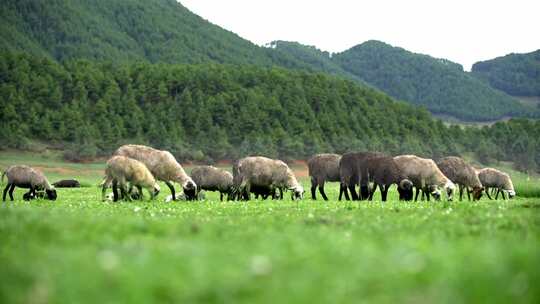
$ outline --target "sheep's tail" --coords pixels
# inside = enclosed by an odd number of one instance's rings
[[[1,179],[0,179],[3,184],[4,177],[7,173],[7,170],[6,170],[2,172]]]

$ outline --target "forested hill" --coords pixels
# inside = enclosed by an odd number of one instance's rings
[[[0,2],[0,26],[2,30],[0,37],[0,51],[24,51],[35,55],[46,56],[61,61],[80,58],[118,62],[130,62],[139,61],[173,63],[206,63],[251,64],[261,66],[269,66],[273,64],[284,65],[296,68],[307,68],[303,63],[277,51],[257,46],[235,34],[210,23],[194,14],[174,0],[55,0],[45,1],[23,0],[6,0]]]
[[[393,47],[380,41],[369,41],[338,54],[333,55],[332,60],[340,64],[342,68],[396,98],[424,106],[433,113],[444,114],[467,120],[486,120],[508,116],[526,116],[534,111],[521,105],[518,101],[503,93],[493,89],[488,85],[463,71],[462,66],[447,60],[434,58],[429,56],[412,53],[401,48]]]
[[[490,60],[475,63],[472,68],[472,74],[477,77],[488,82],[492,86],[509,94],[515,96],[536,97],[540,97],[540,49],[534,52],[523,54],[512,54]]]
[[[378,150],[390,153],[414,153],[426,155],[438,155],[458,152],[459,128],[448,129],[439,121],[434,120],[428,112],[404,103],[396,102],[386,95],[354,82],[331,76],[278,68],[266,69],[253,66],[149,64],[145,63],[125,65],[98,64],[87,61],[75,61],[59,64],[51,60],[20,54],[3,54],[0,59],[0,142],[3,147],[23,148],[41,141],[67,147],[76,155],[89,156],[109,153],[123,142],[138,142],[171,150],[183,159],[232,159],[250,154],[261,154],[273,157],[290,158],[303,158],[322,151]]]

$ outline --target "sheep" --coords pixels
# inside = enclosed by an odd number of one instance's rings
[[[81,187],[80,182],[74,179],[68,179],[66,180],[61,180],[54,183],[52,185],[57,188],[77,188]]]
[[[467,189],[467,195],[470,202],[470,192],[468,191],[469,187],[472,188],[473,200],[478,200],[481,198],[484,188],[478,177],[474,168],[459,157],[451,156],[440,159],[437,163],[438,166],[445,176],[446,176],[453,182],[459,185],[460,202],[462,199],[463,189]]]
[[[502,195],[503,199],[506,199],[504,192],[508,193],[508,198],[513,198],[516,194],[511,178],[508,174],[493,168],[483,168],[485,169],[478,170],[477,174],[480,181],[485,188],[485,192],[489,199],[492,199],[489,193],[489,188],[497,189],[497,193],[495,199],[497,199],[500,192]]]
[[[341,158],[339,162],[340,188],[339,199],[340,201],[344,193],[346,200],[349,200],[347,189],[351,191],[351,198],[354,200],[362,199],[367,199],[370,193],[369,188],[368,180],[360,178],[363,171],[365,173],[366,161],[369,157],[380,156],[385,156],[381,153],[377,152],[350,152],[344,154]],[[360,187],[359,195],[357,195],[355,188],[359,183]]]
[[[187,195],[188,199],[195,199],[197,186],[195,182],[187,175],[182,166],[178,163],[173,155],[169,152],[155,149],[150,147],[139,145],[123,145],[115,151],[113,155],[119,155],[129,157],[135,159],[144,163],[156,179],[164,182],[169,188],[174,199],[175,197],[175,190],[171,181],[179,183],[182,187],[185,194]]]
[[[267,187],[271,189],[287,189],[292,190],[292,199],[303,199],[304,189],[297,180],[291,169],[282,161],[259,156],[247,157],[238,161],[233,169],[233,177],[236,193],[239,197],[243,195],[249,200],[252,186]]]
[[[408,191],[412,191],[413,183],[403,176],[395,161],[392,157],[384,156],[374,156],[366,158],[366,163],[365,172],[361,174],[361,179],[367,178],[368,183],[373,181],[374,185],[369,195],[369,200],[373,200],[373,195],[378,186],[380,189],[382,201],[387,201],[387,194],[389,189],[392,184],[396,184],[400,190],[404,192]]]
[[[319,191],[324,200],[327,201],[328,199],[324,191],[324,185],[326,181],[333,182],[340,182],[339,162],[342,156],[335,154],[317,154],[308,160],[307,164],[308,164],[309,175],[311,178],[311,189],[312,199],[316,201],[316,189],[318,185]]]
[[[15,187],[25,188],[30,190],[26,196],[30,199],[36,197],[36,191],[41,190],[45,190],[46,198],[50,200],[56,200],[57,196],[56,190],[49,182],[43,173],[28,166],[22,165],[17,165],[13,166],[10,166],[7,170],[3,172],[1,179],[3,183],[4,176],[7,176],[8,182],[3,192],[3,201],[6,201],[6,195],[9,189],[9,196],[12,202],[14,200],[13,193]]]
[[[413,155],[403,155],[394,157],[394,159],[404,178],[410,180],[416,188],[415,201],[417,201],[419,192],[421,189],[425,193],[433,195],[436,199],[440,199],[440,190],[441,186],[445,191],[448,199],[450,202],[453,198],[455,187],[453,182],[445,176],[437,166],[433,160],[423,158]],[[429,195],[426,197],[429,201]]]
[[[105,190],[112,184],[114,196],[113,201],[117,201],[118,197],[116,189],[119,185],[123,199],[132,200],[127,188],[128,181],[133,186],[137,187],[141,200],[143,199],[142,188],[147,189],[150,194],[152,200],[159,193],[160,188],[154,177],[145,165],[140,161],[123,156],[114,156],[108,160],[105,172],[105,177],[102,183],[102,200],[105,201]]]
[[[233,181],[233,177],[231,173],[225,170],[221,169],[211,166],[200,166],[192,169],[191,173],[191,177],[197,186],[197,191],[203,190],[210,191],[220,191],[220,200],[223,201],[224,194],[227,194],[229,200],[233,197],[231,195],[232,191]]]

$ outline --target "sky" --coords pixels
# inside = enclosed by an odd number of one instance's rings
[[[512,53],[525,53],[540,49],[540,0],[513,0],[509,1],[497,0],[457,0],[453,1],[421,0],[393,0],[356,1],[334,0],[330,1],[282,0],[263,1],[257,0],[179,0],[180,3],[201,17],[259,45],[263,45],[274,40],[296,41],[308,45],[312,45],[322,50],[337,53],[368,40],[379,40],[418,53],[426,54],[439,58],[444,58],[462,64],[468,71],[474,62],[490,59]]]

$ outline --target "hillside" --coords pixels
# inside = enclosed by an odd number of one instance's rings
[[[523,54],[511,54],[490,60],[475,63],[472,68],[472,74],[480,79],[487,81],[490,85],[513,96],[528,97],[540,97],[540,49],[534,52]]]
[[[417,54],[377,41],[368,41],[332,57],[333,61],[339,63],[342,68],[381,90],[398,99],[407,101],[417,105],[424,106],[433,113],[453,116],[460,119],[471,120],[487,120],[511,116],[528,116],[531,111],[509,96],[492,88],[462,70],[461,65],[442,59],[438,59],[425,55]]]
[[[309,46],[303,45],[297,42],[283,41],[273,41],[267,46],[277,51],[288,55],[298,61],[303,63],[307,66],[309,66],[308,70],[312,71],[323,72],[334,75],[340,76],[366,84],[365,82],[355,75],[347,71],[340,66],[338,62],[333,61],[330,53],[318,49],[314,46]],[[290,68],[294,68],[294,66],[284,66]]]
[[[252,64],[260,66],[270,66],[274,64],[286,65],[296,68],[305,68],[301,62],[293,60],[288,56],[277,51],[259,47],[235,34],[210,23],[194,14],[174,0],[152,0],[148,1],[126,0],[58,0],[46,1],[18,0],[0,1],[0,24],[2,31],[0,38],[0,51],[22,51],[41,56],[47,56],[59,61],[82,58],[118,62],[131,62],[138,61],[176,63],[207,63]]]

